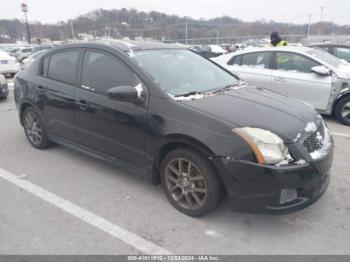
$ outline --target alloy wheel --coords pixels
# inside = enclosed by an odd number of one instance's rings
[[[38,145],[42,142],[42,136],[43,134],[41,126],[37,117],[34,112],[29,112],[25,115],[24,122],[24,127],[27,135],[29,139],[33,144]]]
[[[344,105],[342,109],[341,114],[343,118],[349,120],[350,122],[350,102],[349,102],[345,104]]]
[[[166,186],[170,194],[174,201],[184,208],[190,210],[195,210],[201,208],[207,199],[208,191],[207,183],[203,175],[197,166],[192,162],[186,159],[182,158],[176,158],[171,161],[166,167],[165,172],[165,178]]]

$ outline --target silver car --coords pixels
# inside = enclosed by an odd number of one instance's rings
[[[350,125],[350,64],[337,58],[322,50],[306,47],[280,47],[275,48],[262,48],[250,49],[221,56],[212,60],[224,67],[249,83],[255,85],[292,97],[298,98],[311,105],[322,114],[327,115],[335,115],[338,121],[346,125]]]

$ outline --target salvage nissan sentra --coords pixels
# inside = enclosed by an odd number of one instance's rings
[[[54,143],[62,144],[106,160],[143,175],[154,184],[162,184],[166,195],[172,205],[183,213],[192,216],[202,216],[213,210],[221,201],[224,194],[228,195],[231,207],[235,210],[251,212],[284,213],[307,207],[321,197],[328,187],[333,156],[333,145],[332,138],[325,123],[312,107],[298,101],[261,88],[250,86],[216,64],[182,47],[158,43],[140,42],[101,41],[89,43],[72,44],[54,48],[34,61],[30,67],[17,74],[15,81],[15,98],[20,120],[27,138],[33,148],[44,149]]]

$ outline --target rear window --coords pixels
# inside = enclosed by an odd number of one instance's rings
[[[49,78],[62,82],[70,84],[74,84],[76,80],[78,64],[79,59],[80,51],[76,50],[72,51],[66,51],[53,54],[51,57],[48,69],[48,74],[47,74]]]
[[[242,55],[241,65],[244,65],[252,67],[261,68],[269,68],[270,53],[268,52],[258,52],[254,53],[246,54]]]

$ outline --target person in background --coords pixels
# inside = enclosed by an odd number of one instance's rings
[[[288,42],[281,39],[279,33],[277,31],[273,31],[275,32],[272,32],[271,37],[270,36],[271,40],[270,47],[288,46]]]

